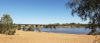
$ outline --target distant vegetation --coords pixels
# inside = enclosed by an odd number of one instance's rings
[[[42,28],[44,27],[40,27],[44,25],[36,24],[14,24],[16,25],[16,29],[26,31],[36,31],[41,32],[41,28]]]
[[[83,28],[87,27],[88,24],[75,23],[67,23],[63,24],[49,24],[44,27],[46,28]]]
[[[16,31],[12,18],[9,16],[11,15],[5,14],[1,17],[0,22],[0,32],[1,34],[14,35]]]

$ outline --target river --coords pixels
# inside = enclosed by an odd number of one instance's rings
[[[53,28],[42,28],[41,30],[44,32],[50,32],[51,34],[51,32],[55,33],[59,33],[70,34],[86,34],[90,32],[90,29],[80,28],[55,28],[57,29]]]

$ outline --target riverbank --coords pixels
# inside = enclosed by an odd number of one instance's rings
[[[51,33],[41,32],[37,32],[25,31],[17,30],[15,35],[6,35],[0,34],[0,43],[92,43],[94,41],[95,37],[91,35],[84,35],[70,34],[65,34]]]

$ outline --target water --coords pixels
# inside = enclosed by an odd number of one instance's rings
[[[90,29],[80,28],[58,28],[54,29],[48,28],[42,28],[41,30],[44,32],[48,32],[59,33],[72,34],[86,34],[90,32]]]

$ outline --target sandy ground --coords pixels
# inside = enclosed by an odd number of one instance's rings
[[[0,34],[0,43],[93,43],[95,38],[95,36],[89,35],[83,35],[69,34],[63,34],[53,33],[39,32],[34,32],[24,31],[20,31],[18,29],[15,35],[6,35]]]

